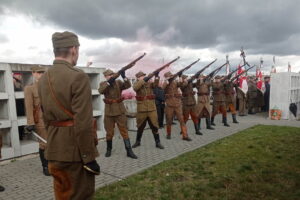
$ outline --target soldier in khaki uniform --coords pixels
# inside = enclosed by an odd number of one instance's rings
[[[211,120],[211,124],[214,125],[215,125],[214,120],[215,117],[218,113],[219,111],[222,115],[222,121],[224,125],[225,126],[229,127],[229,125],[227,122],[226,102],[224,91],[224,85],[221,81],[221,78],[218,74],[215,78],[215,82],[212,83],[213,97],[213,111]]]
[[[257,103],[257,88],[255,80],[255,77],[249,77],[248,84],[248,90],[247,94],[248,104],[248,114],[256,114],[255,111],[256,111]]]
[[[155,102],[155,97],[153,93],[153,89],[158,86],[159,82],[159,78],[158,74],[156,74],[154,82],[149,82],[149,77],[144,77],[147,75],[141,71],[135,75],[137,79],[138,80],[134,83],[133,88],[134,89],[136,93],[137,107],[137,113],[136,118],[138,131],[137,129],[136,143],[131,147],[135,148],[141,145],[141,140],[143,132],[147,122],[148,122],[153,134],[155,142],[157,148],[164,149],[160,142],[160,139],[158,131],[159,126],[158,125],[158,119],[156,107]]]
[[[206,123],[207,129],[214,130],[213,126],[212,128],[211,125],[211,118],[210,120],[211,115],[210,96],[210,90],[211,84],[209,81],[205,81],[204,83],[205,76],[204,75],[200,75],[198,81],[197,79],[196,86],[197,90],[198,100],[196,108],[197,115],[199,119],[199,128],[200,126],[200,122],[201,118],[205,118],[206,119]]]
[[[237,87],[236,86],[237,96],[237,97],[239,101],[239,116],[246,116],[247,114],[246,106],[247,104],[247,95],[243,92],[241,88]]]
[[[197,85],[187,80],[188,76],[184,75],[181,75],[183,82],[180,88],[182,92],[182,98],[183,117],[185,124],[188,120],[190,115],[194,124],[195,132],[198,135],[202,135],[202,134],[199,130],[199,124],[198,117],[196,111],[196,104],[195,93],[193,90],[193,88]]]
[[[69,32],[65,32],[59,33],[57,32],[52,35],[55,59],[52,67],[43,75],[38,84],[38,90],[43,113],[44,122],[48,133],[48,137],[45,155],[48,160],[49,173],[54,177],[54,185],[55,199],[60,200],[72,199],[73,200],[91,199],[95,190],[95,174],[100,174],[100,168],[95,159],[97,154],[94,138],[95,130],[93,126],[92,100],[90,82],[88,76],[81,70],[75,67],[79,56],[79,42],[76,34]]]
[[[121,75],[124,80],[124,82],[120,80],[116,80],[113,78],[114,72],[109,69],[102,72],[106,79],[106,81],[101,82],[98,90],[100,94],[103,94],[105,98],[103,99],[105,104],[105,108],[104,125],[106,132],[107,151],[105,155],[107,157],[111,157],[112,145],[112,141],[114,134],[114,128],[116,123],[120,133],[123,138],[128,157],[135,159],[137,159],[137,157],[132,150],[128,134],[127,123],[127,118],[125,114],[125,107],[123,103],[123,99],[121,96],[122,91],[131,87],[131,82],[125,77],[125,71],[122,72]]]
[[[172,80],[173,76],[172,72],[167,72],[163,75],[166,79],[163,84],[162,87],[163,88],[165,92],[166,104],[166,111],[165,109],[166,115],[166,119],[167,127],[166,125],[167,131],[167,139],[171,139],[171,127],[174,115],[175,114],[180,124],[182,135],[182,139],[187,141],[191,141],[191,140],[188,136],[187,129],[186,125],[183,119],[182,108],[182,104],[181,100],[182,96],[178,90],[180,86],[181,88],[182,82],[178,82],[177,80]]]
[[[238,123],[237,119],[236,118],[235,100],[234,97],[235,93],[234,88],[236,85],[228,80],[228,79],[225,80],[224,89],[226,100],[226,109],[231,111],[233,122],[234,123]]]
[[[47,131],[46,131],[44,122],[43,118],[43,114],[41,108],[40,99],[38,93],[38,82],[45,71],[46,70],[42,67],[38,66],[35,66],[31,68],[32,72],[32,75],[34,80],[32,84],[25,87],[24,92],[25,107],[27,120],[27,124],[26,128],[28,132],[35,131],[41,137],[46,140],[47,140]],[[48,161],[45,159],[44,152],[46,145],[45,143],[40,140],[39,141],[39,151],[40,159],[42,164],[43,170],[44,175],[49,176],[50,176],[48,169]]]

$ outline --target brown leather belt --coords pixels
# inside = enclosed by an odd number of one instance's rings
[[[155,99],[155,95],[150,95],[146,96],[136,96],[136,100],[138,101],[149,100],[154,100]]]
[[[220,92],[222,91],[218,92],[213,92],[213,95],[219,95],[224,94],[224,92]]]
[[[59,127],[70,127],[74,126],[74,120],[67,120],[63,121],[50,121],[49,124],[50,126]]]
[[[195,92],[189,92],[191,93],[186,93],[182,94],[183,97],[194,96],[195,94]]]
[[[181,98],[183,96],[180,94],[165,94],[166,99],[167,98],[171,98],[173,97],[177,98]]]
[[[123,98],[117,99],[108,99],[106,98],[102,100],[105,102],[103,103],[107,104],[120,103],[123,101]]]
[[[209,96],[209,93],[197,93],[199,97],[200,96],[205,96],[203,95],[208,96]]]

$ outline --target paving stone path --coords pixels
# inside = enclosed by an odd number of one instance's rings
[[[142,140],[142,146],[133,150],[139,158],[135,160],[126,157],[123,141],[118,133],[114,136],[112,157],[106,159],[104,156],[106,146],[105,141],[100,141],[98,147],[101,154],[97,159],[101,166],[101,175],[96,177],[96,189],[111,183],[121,180],[129,176],[159,163],[163,161],[171,159],[179,155],[193,150],[217,140],[258,124],[300,127],[300,121],[290,121],[284,120],[276,121],[267,119],[265,114],[258,114],[238,118],[240,124],[233,124],[229,114],[230,127],[224,127],[221,123],[221,117],[216,117],[216,126],[214,131],[207,130],[202,128],[204,135],[200,136],[194,134],[194,129],[191,120],[188,122],[189,134],[193,141],[189,142],[181,140],[179,133],[179,125],[173,125],[172,139],[168,141],[165,137],[166,131],[160,128],[161,142],[165,147],[164,151],[156,148],[155,147],[153,136],[150,130],[145,130]],[[42,173],[38,154],[29,156],[12,161],[6,161],[0,162],[0,185],[2,185],[7,189],[0,193],[0,200],[40,200],[54,199],[53,194],[52,177],[45,177]],[[136,132],[129,132],[132,144],[134,143]],[[204,123],[202,119],[202,127]]]

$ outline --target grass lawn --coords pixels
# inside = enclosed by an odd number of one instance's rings
[[[232,136],[214,142],[206,146],[180,156],[171,160],[163,162],[142,172],[115,183],[99,189],[95,195],[95,199],[120,199],[124,200],[135,199],[141,199],[146,200],[151,199],[172,200],[183,199],[194,200],[192,199],[217,200],[227,199],[234,200],[251,200],[255,199],[270,200],[279,199],[296,200],[300,200],[300,128],[259,125],[245,130]]]

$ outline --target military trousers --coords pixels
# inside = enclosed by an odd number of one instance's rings
[[[244,116],[242,115],[247,115],[246,103],[246,99],[244,98],[239,98],[239,115],[242,116],[240,115]]]
[[[158,119],[159,127],[163,127],[164,123],[164,115],[165,105],[163,104],[156,104],[157,111],[157,115]]]
[[[190,115],[191,117],[191,118],[193,122],[193,123],[198,124],[198,117],[196,113],[196,106],[194,105],[190,106],[183,106],[183,117],[185,124],[188,121],[189,117]]]
[[[227,117],[227,114],[225,102],[214,102],[213,106],[213,110],[212,117],[214,117],[219,113],[221,113],[223,117]]]
[[[95,191],[95,175],[89,172],[83,168],[83,164],[80,162],[69,162],[49,161],[48,166],[50,174],[53,176],[54,182],[53,181],[55,200],[88,200],[92,199],[93,195]]]
[[[128,134],[127,123],[127,118],[125,114],[121,114],[123,115],[113,116],[106,116],[105,114],[104,121],[104,127],[106,131],[106,139],[107,141],[111,141],[113,139],[114,133],[115,124],[117,124],[120,133],[124,140],[129,138]]]
[[[227,111],[229,109],[231,113],[231,114],[235,115],[236,114],[236,110],[234,104],[233,103],[229,103],[227,106]]]
[[[166,121],[167,125],[172,125],[173,119],[175,115],[177,119],[180,123],[180,125],[184,125],[185,123],[183,119],[182,106],[172,107],[174,106],[166,106],[165,110],[166,116]]]

